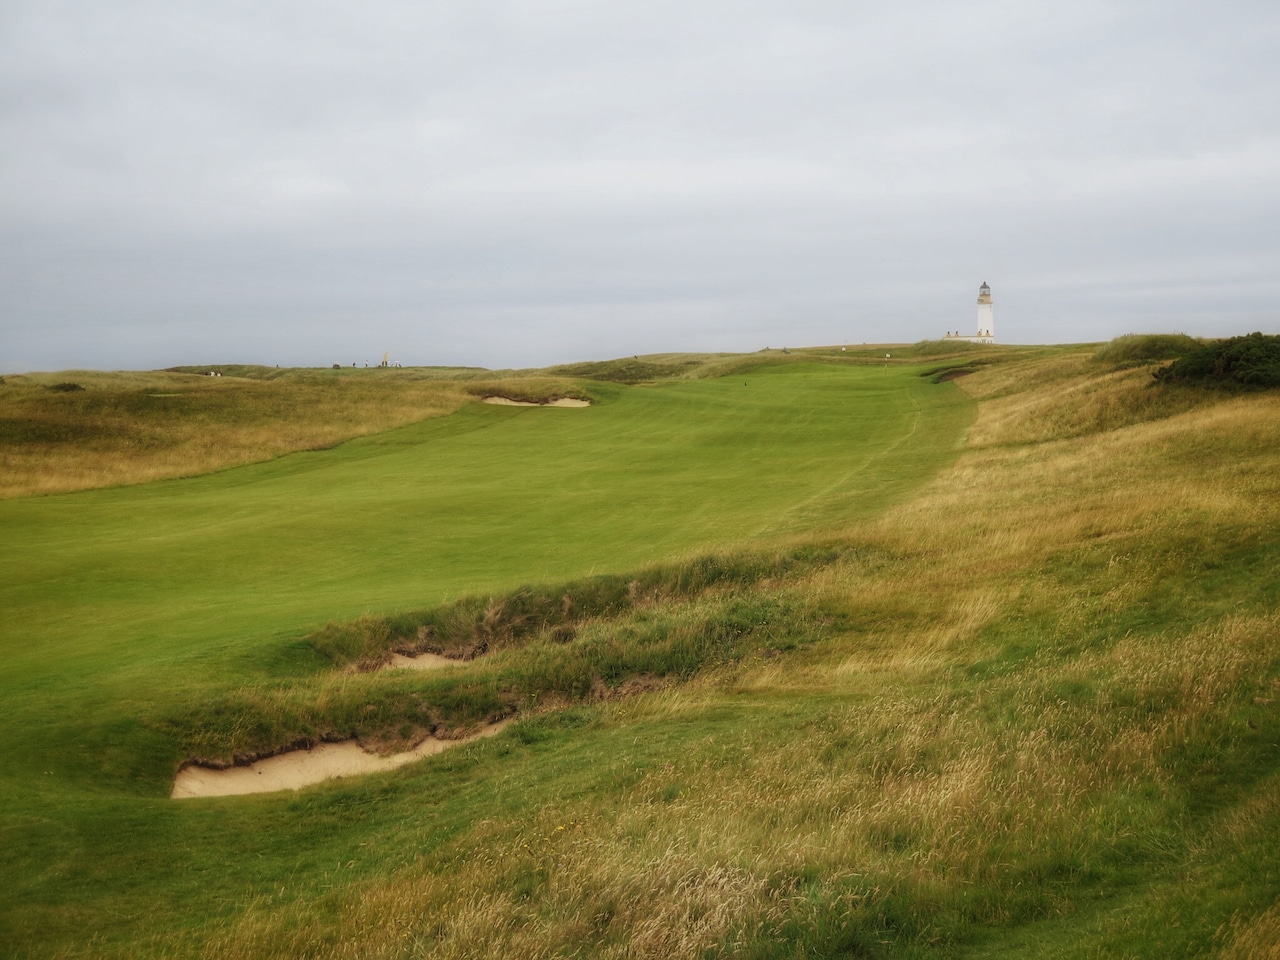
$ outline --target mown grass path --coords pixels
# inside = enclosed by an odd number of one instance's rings
[[[0,687],[8,708],[0,749],[4,769],[20,781],[47,770],[70,780],[107,778],[119,789],[158,792],[163,744],[150,743],[135,721],[152,704],[175,701],[209,680],[322,667],[295,638],[329,620],[435,602],[443,598],[601,572],[618,572],[670,555],[855,522],[910,491],[952,457],[974,412],[954,386],[928,383],[917,369],[791,364],[726,378],[641,387],[594,384],[599,402],[590,409],[525,409],[472,405],[459,413],[321,451],[193,479],[0,503],[0,524],[9,547],[0,558]]]

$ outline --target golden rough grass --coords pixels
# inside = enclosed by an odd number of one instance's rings
[[[1218,938],[1222,945],[1221,960],[1280,960],[1280,896],[1273,904],[1252,916],[1238,911],[1218,931]],[[1218,827],[1217,838],[1236,849],[1246,851],[1256,848],[1259,833],[1280,821],[1280,779],[1273,776],[1267,788],[1223,818]],[[1280,693],[1280,683],[1272,693]]]
[[[1280,960],[1280,901],[1259,917],[1243,918],[1232,925],[1230,943],[1221,955],[1224,960]]]
[[[971,447],[1013,444],[1030,444],[1107,431],[1140,422],[1163,418],[1202,406],[1207,400],[1206,392],[1197,388],[1173,390],[1156,387],[1151,376],[1152,366],[1113,370],[1091,363],[1092,353],[1082,351],[1044,360],[990,366],[959,382],[963,390],[984,401],[969,438]],[[1038,381],[1036,389],[1027,390],[1024,378],[1033,375]]]
[[[556,957],[583,948],[600,957],[698,957],[716,944],[732,953],[734,938],[806,906],[804,891],[795,884],[804,871],[852,882],[847,910],[870,909],[892,886],[924,897],[999,878],[1010,868],[999,851],[1026,843],[1028,835],[1064,854],[1086,849],[1098,830],[1141,844],[1138,827],[1099,803],[1109,789],[1138,787],[1160,773],[1160,744],[1164,737],[1180,737],[1251,662],[1253,625],[1241,620],[1225,634],[1200,635],[1159,656],[1186,657],[1185,665],[1169,666],[1133,643],[1071,669],[1114,672],[1113,684],[1133,683],[1151,695],[1188,690],[1195,709],[1118,730],[1098,719],[1094,709],[1053,702],[1043,688],[1059,677],[1053,669],[1011,681],[991,696],[1011,704],[1016,716],[1007,727],[994,727],[943,697],[890,692],[832,712],[800,741],[767,740],[751,730],[647,775],[631,792],[632,802],[584,815],[545,809],[532,824],[482,824],[447,857],[332,894],[328,903],[256,909],[207,946],[206,956],[457,957]],[[696,718],[699,696],[687,692],[620,709],[615,721],[643,727],[670,719],[672,704]],[[1244,949],[1268,930],[1262,919],[1244,924],[1235,941]],[[652,800],[673,779],[682,785],[679,797],[669,804]],[[1220,669],[1213,654],[1234,638],[1243,642]],[[317,912],[335,919],[319,929],[305,921]],[[1046,913],[1064,913],[1070,904],[1049,898]]]
[[[380,382],[370,379],[269,381],[158,372],[147,374],[91,374],[73,372],[56,376],[8,377],[0,390],[0,427],[9,427],[0,444],[0,498],[57,493],[197,475],[310,449],[317,449],[453,412],[474,398],[463,383],[425,380]],[[84,383],[86,390],[68,393],[50,392],[45,381],[60,380]]]
[[[484,370],[373,369],[357,371],[276,371],[280,376],[212,378],[195,374],[162,371],[105,373],[81,371],[7,376],[0,386],[0,498],[22,497],[193,476],[308,450],[318,449],[457,411],[462,405],[492,394],[532,400],[590,396],[578,380],[526,372],[500,376]],[[84,391],[53,392],[47,388],[66,381],[82,384]]]

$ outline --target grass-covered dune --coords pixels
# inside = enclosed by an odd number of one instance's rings
[[[198,475],[305,450],[322,449],[356,437],[374,434],[452,412],[487,392],[489,371],[391,368],[324,370],[223,366],[218,377],[183,368],[168,371],[108,373],[79,371],[3,377],[0,383],[0,498],[66,492]],[[529,400],[565,394],[575,387],[562,377],[504,378],[502,388]]]
[[[376,957],[1273,956],[1280,929],[1280,396],[1155,381],[1143,347],[944,351],[926,343],[883,362],[821,350],[725,358],[666,357],[511,374],[331,371],[369,388],[373,408],[396,409],[395,391],[460,389],[453,411],[422,408],[403,425],[271,460],[190,477],[1,501],[1,777],[0,952],[16,956]],[[505,732],[396,771],[279,794],[175,802],[166,796],[179,765],[193,756],[229,762],[320,739],[356,736],[373,748],[396,749],[432,732],[453,737],[499,716],[514,719]],[[391,651],[422,648],[470,659],[442,674],[368,670]],[[592,398],[585,409],[490,407],[469,400],[524,388]],[[307,391],[330,375],[243,370],[212,379]],[[65,466],[87,455],[70,442],[29,458]],[[0,410],[21,426],[27,407]]]

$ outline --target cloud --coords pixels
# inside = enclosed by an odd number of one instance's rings
[[[5,369],[245,360],[313,364],[394,341],[408,361],[518,365],[667,348],[755,349],[768,343],[917,340],[967,325],[977,283],[992,282],[1001,337],[1022,342],[1103,339],[1145,325],[1216,335],[1276,325],[1275,225],[1280,209],[1280,70],[1273,61],[1280,17],[1268,4],[1041,3],[382,3],[358,10],[330,3],[11,3],[0,31],[0,310],[6,318],[0,360]]]

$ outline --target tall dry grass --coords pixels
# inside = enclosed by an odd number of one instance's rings
[[[0,497],[23,497],[198,475],[304,450],[317,449],[453,412],[475,398],[464,383],[424,380],[385,381],[353,377],[301,380],[260,380],[167,373],[111,374],[73,372],[55,375],[7,377],[0,387]],[[52,378],[84,384],[83,391],[55,392],[47,389]]]
[[[1194,724],[1210,724],[1242,673],[1274,666],[1275,623],[1238,621],[1228,633],[1207,633],[1158,651],[1133,645],[1067,668],[1034,670],[986,692],[978,709],[952,697],[895,691],[827,711],[793,739],[749,728],[646,773],[621,798],[602,805],[547,806],[530,822],[485,823],[446,851],[381,878],[338,888],[325,903],[261,904],[205,946],[206,956],[447,957],[699,957],[776,937],[786,922],[817,924],[821,911],[840,910],[848,923],[873,929],[902,900],[926,908],[983,887],[995,891],[970,907],[975,923],[999,925],[1020,916],[1066,916],[1074,904],[1070,881],[1100,869],[1092,860],[1102,848],[1132,860],[1168,862],[1183,844],[1174,831],[1151,829],[1148,794],[1172,776],[1162,761],[1168,741],[1194,736]],[[1111,688],[1136,686],[1144,698],[1130,713],[1062,702],[1056,687],[1081,672],[1106,676]],[[643,733],[676,715],[697,720],[701,697],[686,691],[613,710],[611,720]],[[1273,930],[1274,918],[1240,918],[1233,942],[1244,957]],[[926,944],[933,935],[925,921],[914,936]],[[1005,715],[995,722],[985,715],[998,705]],[[1162,713],[1148,709],[1156,701],[1170,704]],[[318,926],[309,920],[318,914],[332,919]],[[614,761],[623,775],[628,758]]]

